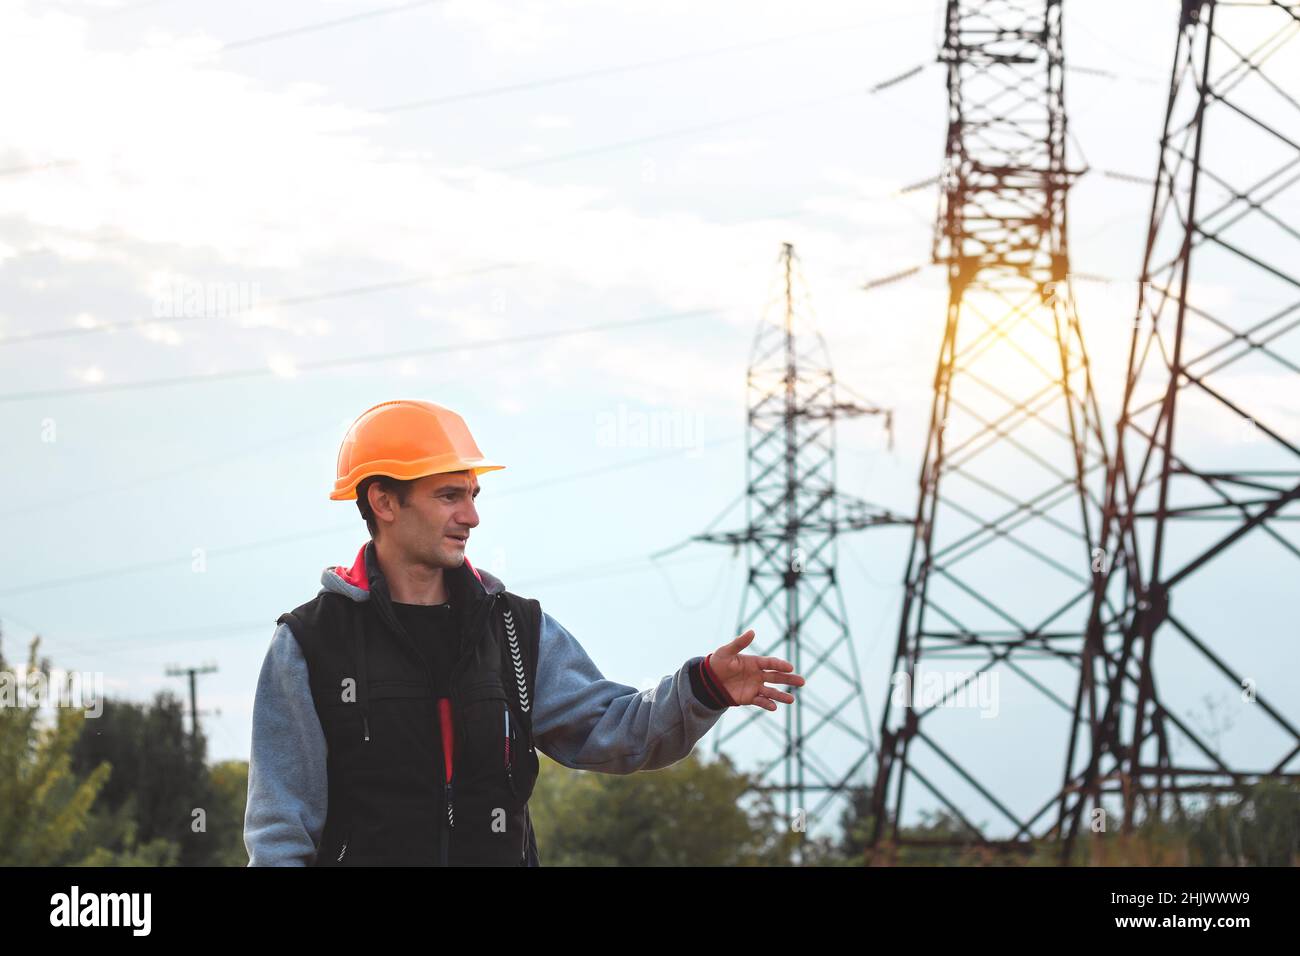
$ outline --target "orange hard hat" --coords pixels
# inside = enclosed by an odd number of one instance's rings
[[[476,474],[505,468],[484,458],[460,415],[446,408],[430,402],[409,400],[383,402],[367,410],[351,426],[341,445],[337,462],[337,477],[330,499],[351,500],[357,498],[357,485],[367,477],[381,475],[406,480],[437,474],[472,470]]]

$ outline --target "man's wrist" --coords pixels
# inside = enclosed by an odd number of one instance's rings
[[[710,666],[710,655],[693,659],[690,663],[689,671],[692,688],[697,698],[710,709],[719,710],[732,706],[738,706]]]

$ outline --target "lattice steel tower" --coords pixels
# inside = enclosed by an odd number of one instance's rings
[[[874,795],[875,839],[903,843],[900,825],[915,825],[917,811],[943,813],[923,842],[1021,846],[1054,827],[1091,597],[1091,569],[1106,468],[1104,441],[1088,362],[1068,280],[1067,196],[1076,172],[1067,166],[1060,0],[948,0],[941,61],[948,67],[949,125],[933,258],[948,269],[947,319],[934,384],[933,404],[895,658],[884,715]]]
[[[714,753],[745,743],[744,755],[759,752],[756,789],[783,794],[786,819],[802,808],[810,830],[817,821],[829,822],[823,812],[851,786],[864,786],[874,747],[861,677],[836,570],[838,534],[882,524],[911,523],[836,488],[835,421],[866,415],[891,416],[884,408],[837,398],[837,390],[851,391],[835,381],[824,339],[814,327],[802,281],[796,294],[797,262],[792,246],[785,243],[781,257],[783,289],[779,308],[764,317],[756,334],[748,375],[747,521],[743,530],[696,535],[692,540],[745,546],[749,568],[736,634],[753,628],[757,634],[749,651],[788,659],[808,681],[780,716],[757,708],[723,720],[714,738]]]
[[[1108,486],[1103,546],[1115,555],[1098,577],[1088,655],[1078,699],[1092,751],[1072,775],[1065,808],[1071,836],[1092,831],[1097,807],[1122,816],[1123,827],[1184,810],[1187,795],[1233,791],[1266,777],[1300,780],[1300,648],[1295,629],[1300,513],[1300,262],[1300,8],[1279,3],[1187,2],[1182,7],[1113,470]],[[1219,692],[1217,720],[1206,688]],[[1194,715],[1203,699],[1209,718]]]

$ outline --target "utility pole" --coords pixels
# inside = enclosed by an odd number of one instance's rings
[[[206,663],[200,666],[184,668],[177,665],[169,665],[166,670],[166,676],[188,676],[191,723],[191,743],[197,753],[198,741],[198,717],[200,712],[197,703],[197,675],[215,673],[218,669],[215,663]]]

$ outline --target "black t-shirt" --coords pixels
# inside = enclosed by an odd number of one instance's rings
[[[391,602],[398,621],[410,636],[429,666],[433,676],[435,692],[438,697],[449,696],[448,678],[455,662],[456,644],[450,604],[432,605],[422,605]]]

